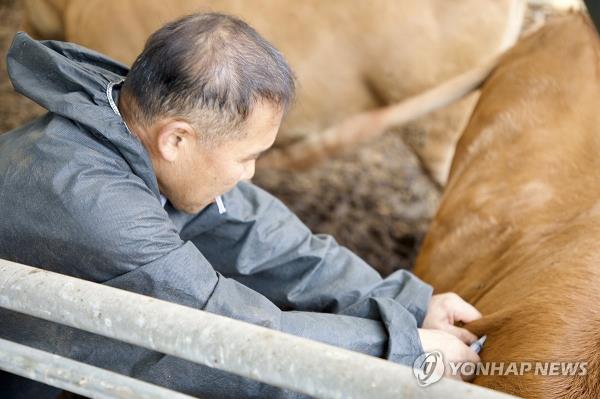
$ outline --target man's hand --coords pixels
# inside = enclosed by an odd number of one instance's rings
[[[458,363],[469,362],[478,363],[480,360],[479,356],[473,351],[466,344],[456,337],[446,332],[438,330],[418,329],[419,335],[424,351],[427,352],[438,350],[443,353],[445,366],[445,375],[450,378],[461,379],[468,381],[472,381],[475,375],[451,375],[452,368],[449,366],[448,362]]]
[[[464,328],[455,326],[455,323],[459,321],[467,323],[481,318],[481,313],[471,305],[466,302],[455,293],[447,293],[432,296],[427,313],[422,325],[422,329],[432,329],[444,331],[456,337],[466,344],[471,344],[479,338]]]

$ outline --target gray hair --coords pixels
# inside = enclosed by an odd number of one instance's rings
[[[142,53],[138,56],[126,78],[122,91],[125,101],[132,103],[131,112],[136,121],[147,127],[160,117],[179,117],[191,123],[207,142],[214,142],[220,139],[240,137],[243,133],[240,128],[258,102],[267,101],[283,112],[287,111],[293,101],[295,90],[293,73],[281,53],[242,20],[231,16],[215,13],[189,15],[167,24],[149,37]]]

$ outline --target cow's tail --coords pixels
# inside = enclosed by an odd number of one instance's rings
[[[507,19],[507,23],[504,35],[500,43],[499,52],[504,52],[513,46],[517,41],[522,32],[526,9],[526,2],[523,0],[512,0],[509,12],[509,18]]]
[[[309,136],[282,149],[274,149],[261,158],[258,164],[260,168],[269,169],[298,170],[308,169],[319,162],[349,150],[382,134],[391,128],[408,122],[452,103],[478,88],[497,64],[500,56],[499,55],[479,66],[453,78],[429,90],[396,104],[355,115],[328,129],[322,134]]]
[[[321,134],[309,136],[282,149],[275,149],[269,152],[259,161],[258,166],[263,169],[304,170],[313,166],[317,163],[350,150],[381,135],[390,128],[404,124],[457,101],[478,88],[495,67],[504,52],[510,48],[518,39],[521,32],[525,8],[525,2],[521,0],[513,0],[511,11],[511,16],[508,20],[506,32],[500,47],[500,54],[490,59],[479,66],[455,77],[429,90],[392,105],[375,110],[357,114],[328,129]]]

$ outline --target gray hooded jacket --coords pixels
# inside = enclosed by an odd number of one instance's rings
[[[6,259],[189,306],[409,365],[423,351],[416,330],[423,321],[432,289],[407,271],[398,271],[384,279],[366,263],[326,235],[313,235],[280,201],[250,183],[242,183],[222,197],[227,211],[220,215],[214,203],[194,216],[179,212],[168,203],[162,207],[158,187],[148,154],[137,138],[129,133],[114,104],[118,96],[118,84],[128,73],[127,68],[99,54],[72,44],[52,41],[38,42],[19,32],[8,54],[9,75],[15,89],[50,111],[33,122],[0,136],[0,258]],[[293,397],[297,394],[148,350],[12,312],[0,310],[0,336],[200,397]],[[0,379],[6,396],[10,386],[24,397],[32,397],[27,390],[41,387],[4,374]]]

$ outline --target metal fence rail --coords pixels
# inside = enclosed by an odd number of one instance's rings
[[[322,398],[453,398],[505,399],[511,396],[469,384],[446,379],[426,388],[418,387],[410,368],[369,356],[168,302],[91,282],[6,261],[0,259],[0,306],[12,310],[77,328],[250,378],[255,380]]]
[[[124,398],[129,399],[193,399],[193,397],[179,393],[135,379],[46,352],[5,340],[0,339],[0,369],[85,396],[100,399]]]

